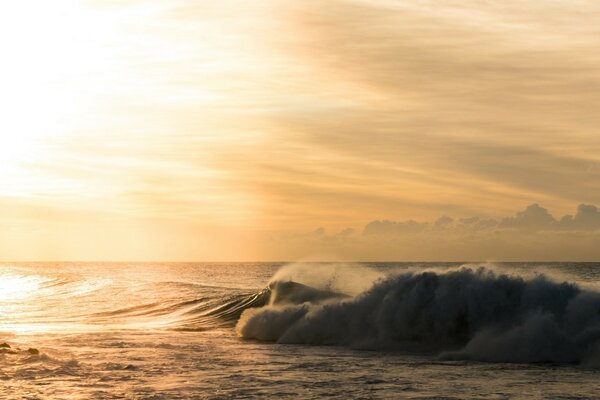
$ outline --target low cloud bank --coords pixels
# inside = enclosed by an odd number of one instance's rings
[[[600,257],[600,210],[594,205],[580,204],[574,214],[556,218],[545,208],[537,204],[533,204],[511,216],[500,218],[473,217],[456,219],[445,215],[432,222],[379,220],[368,222],[362,230],[346,229],[332,234],[321,228],[309,233],[272,237],[270,247],[280,254],[279,259],[312,257],[318,259],[335,259],[377,261],[457,261],[478,260],[531,261],[597,261]]]
[[[447,216],[443,216],[433,223],[426,222],[422,223],[412,220],[399,222],[387,220],[378,220],[368,223],[363,230],[363,235],[394,235],[435,230],[456,230],[460,231],[503,230],[509,229],[531,231],[554,231],[581,230],[585,231],[600,230],[600,210],[594,205],[579,204],[575,215],[567,215],[557,220],[547,209],[536,203],[529,206],[523,211],[518,212],[513,216],[500,219],[473,217],[455,220]]]

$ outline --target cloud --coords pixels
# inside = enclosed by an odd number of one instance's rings
[[[457,228],[462,229],[467,229],[475,231],[488,229],[496,227],[498,225],[498,221],[494,219],[490,218],[488,219],[482,218],[475,216],[476,217],[463,218],[459,219],[456,225]]]
[[[504,217],[499,220],[475,216],[467,218],[454,219],[444,215],[433,222],[418,222],[414,220],[402,221],[378,220],[367,223],[362,234],[366,236],[375,235],[386,235],[390,236],[412,234],[424,232],[445,231],[471,231],[492,230],[499,231],[503,230],[532,231],[557,231],[600,230],[600,211],[595,205],[579,204],[575,216],[567,215],[558,220],[545,208],[536,203],[527,206],[524,210],[516,212],[514,216]]]
[[[570,215],[564,216],[560,221],[560,226],[569,229],[600,229],[600,212],[596,206],[590,205],[580,204],[577,209],[577,213],[574,217]]]
[[[431,222],[420,222],[412,219],[403,221],[375,220],[366,224],[359,235],[347,234],[348,230],[328,235],[324,229],[298,236],[279,237],[276,241],[278,250],[293,249],[293,254],[304,255],[311,254],[319,256],[356,260],[462,261],[469,260],[541,260],[590,261],[600,258],[600,212],[595,205],[579,204],[575,216],[567,215],[557,220],[544,206],[534,203],[510,216],[495,219],[477,216],[458,218],[443,216]]]
[[[363,235],[387,235],[408,234],[421,232],[429,225],[425,223],[419,223],[413,220],[402,222],[397,222],[386,220],[381,221],[372,221],[366,225],[363,231]]]
[[[557,221],[547,210],[536,203],[529,206],[523,211],[517,212],[516,216],[503,219],[498,226],[500,228],[535,229],[551,229],[556,225]]]
[[[600,74],[595,68],[599,56],[590,50],[598,45],[597,4],[589,1],[576,5],[561,1],[552,7],[509,0],[501,5],[476,1],[448,2],[336,1],[324,5],[311,0],[286,9],[288,28],[280,38],[279,52],[300,61],[316,74],[328,77],[329,84],[306,88],[316,99],[310,106],[285,109],[271,119],[288,134],[287,143],[300,143],[309,150],[306,163],[321,163],[322,170],[337,171],[330,183],[350,182],[353,190],[327,194],[346,203],[346,210],[383,208],[391,217],[409,217],[464,211],[472,214],[508,212],[526,201],[542,202],[563,211],[574,202],[600,203],[600,174],[596,155],[600,149],[595,108],[600,106],[600,92],[587,89],[600,86]],[[400,215],[388,199],[408,205],[412,214]],[[290,190],[281,186],[269,189],[288,198]],[[307,182],[315,191],[323,179]],[[292,155],[292,160],[304,162],[304,156]],[[354,171],[359,164],[363,172]]]

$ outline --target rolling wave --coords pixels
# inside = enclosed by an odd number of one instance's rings
[[[377,281],[370,289],[354,297],[330,296],[311,298],[285,294],[286,301],[280,304],[271,303],[261,308],[249,308],[243,311],[236,327],[238,334],[244,338],[283,343],[322,345],[339,345],[372,350],[393,350],[434,353],[445,359],[467,359],[502,362],[546,362],[579,363],[600,368],[600,293],[583,289],[572,283],[557,283],[542,275],[527,278],[499,273],[483,268],[463,268],[440,272],[414,271],[397,274]],[[279,284],[274,291],[286,287]]]

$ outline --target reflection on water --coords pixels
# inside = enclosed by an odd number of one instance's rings
[[[16,275],[8,273],[9,274],[2,274],[0,281],[0,302],[6,302],[11,303],[15,301],[23,299],[36,294],[36,292],[44,281],[42,277],[34,275]]]

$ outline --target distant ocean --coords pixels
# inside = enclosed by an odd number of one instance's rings
[[[0,399],[284,399],[352,399],[440,399],[512,399],[517,398],[600,399],[600,263],[346,263],[1,263],[0,268]]]

